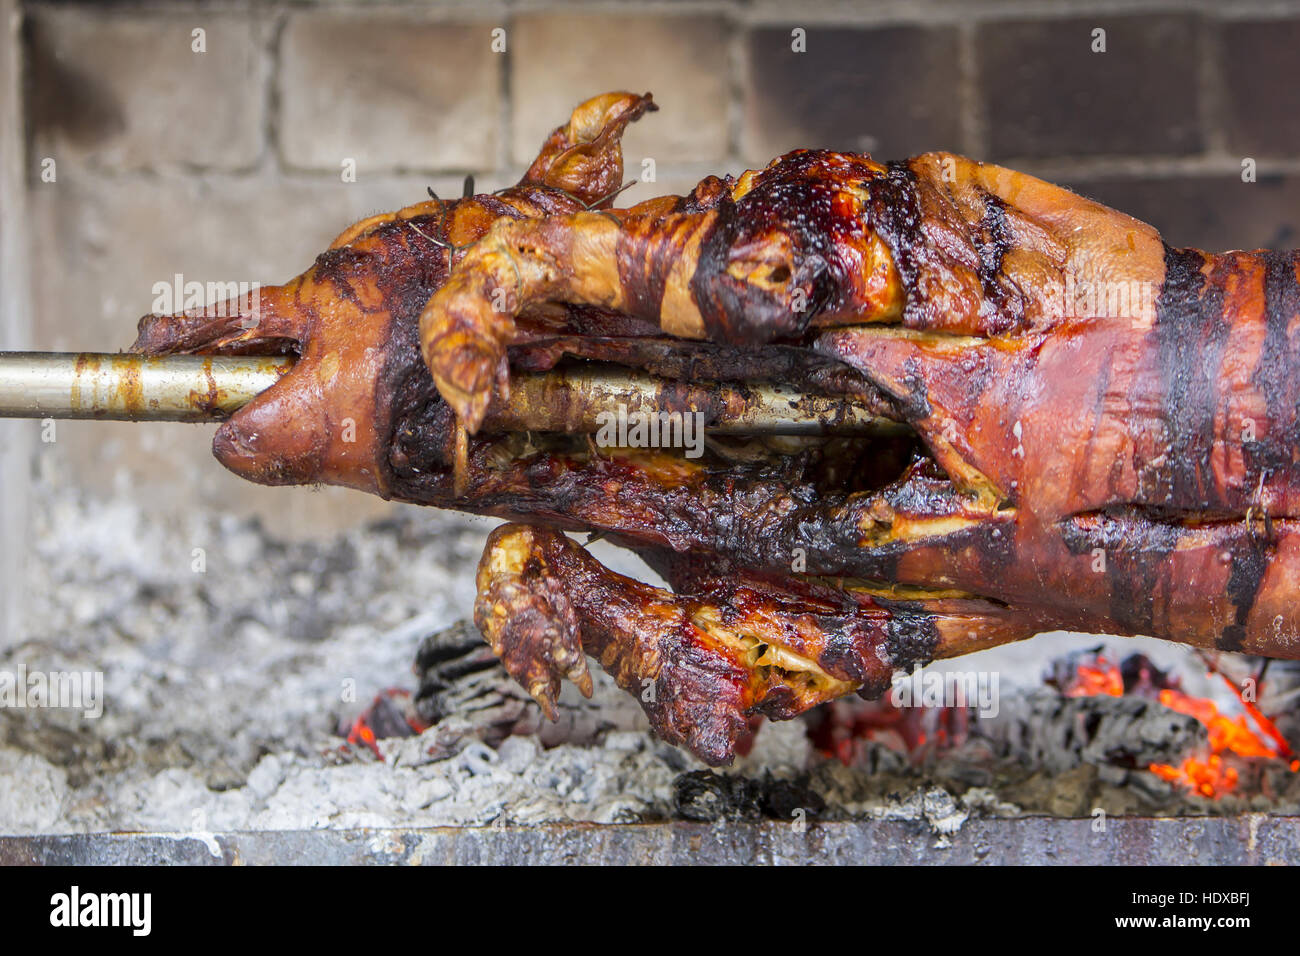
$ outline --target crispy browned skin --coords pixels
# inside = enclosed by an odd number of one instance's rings
[[[1011,601],[1060,593],[1059,621],[1073,628],[1152,634],[1208,647],[1296,657],[1296,488],[1297,384],[1290,326],[1300,315],[1294,253],[1246,253],[1212,256],[1189,250],[1167,250],[1162,289],[1146,322],[1123,317],[1071,320],[1005,341],[971,341],[956,351],[938,339],[838,333],[824,337],[819,347],[873,371],[871,378],[906,401],[921,434],[955,434],[951,454],[995,489],[1001,509],[1016,516],[1004,539],[980,546],[953,576],[960,586]],[[916,550],[899,563],[897,579],[929,578],[953,557],[940,548]]]
[[[1152,635],[1208,647],[1298,658],[1297,447],[1300,382],[1291,329],[1300,317],[1295,253],[1207,253],[1166,248],[1153,228],[1034,178],[942,153],[884,166],[862,156],[798,150],[736,180],[707,178],[687,197],[664,197],[625,209],[604,209],[623,172],[617,137],[651,106],[648,97],[613,93],[585,103],[548,140],[521,185],[493,196],[426,202],[354,225],[297,280],[263,293],[259,317],[148,316],[135,348],[150,352],[296,351],[302,358],[288,376],[219,429],[213,449],[226,467],[263,484],[323,482],[520,521],[494,533],[480,567],[476,620],[510,672],[549,708],[564,676],[589,690],[588,653],[640,700],[657,732],[713,763],[726,762],[749,713],[788,717],[844,692],[881,693],[894,669],[1060,628]],[[860,440],[715,442],[700,460],[656,450],[599,449],[568,436],[507,433],[519,407],[505,408],[510,375],[576,360],[610,362],[663,377],[663,400],[721,382],[779,381],[810,393],[847,396],[911,428],[908,435]],[[673,586],[668,592],[608,572],[561,531],[598,531],[643,555]],[[555,420],[582,416],[566,404]]]
[[[884,168],[864,157],[803,151],[729,185],[713,177],[702,182],[691,195],[670,204],[658,199],[618,213],[590,213],[497,223],[428,304],[419,321],[423,353],[441,393],[473,432],[485,415],[492,388],[507,384],[506,350],[519,334],[514,317],[537,303],[559,301],[616,310],[653,322],[668,335],[750,346],[803,334],[815,314],[822,325],[870,316],[883,320],[898,316],[904,301],[903,287],[885,242],[866,225],[867,183],[886,174]]]

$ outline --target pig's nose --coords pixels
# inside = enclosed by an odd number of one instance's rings
[[[245,479],[267,485],[305,484],[321,480],[322,455],[327,444],[322,433],[321,417],[308,398],[291,388],[288,378],[244,408],[217,430],[213,442],[213,454],[226,468]]]

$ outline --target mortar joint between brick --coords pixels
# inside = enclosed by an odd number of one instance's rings
[[[1194,155],[1186,156],[1144,154],[1082,157],[1032,157],[1012,156],[999,160],[999,164],[1054,182],[1132,178],[1156,181],[1189,177],[1238,177],[1240,172],[1239,159],[1229,156]],[[1300,158],[1276,156],[1258,156],[1260,177],[1300,174]]]
[[[264,134],[269,168],[282,173],[288,168],[279,131],[282,102],[281,86],[283,74],[283,40],[288,20],[288,12],[283,9],[276,9],[267,40],[268,72],[265,78],[266,86],[264,92]]]
[[[502,174],[509,170],[513,141],[513,132],[515,117],[512,87],[514,65],[513,61],[517,21],[513,13],[508,9],[501,19],[507,38],[506,51],[501,55],[503,59],[497,78],[499,86],[498,131],[496,149],[496,169],[492,172]]]
[[[903,2],[868,4],[842,2],[819,4],[798,14],[810,25],[878,26],[907,24],[935,26],[1015,20],[1063,19],[1091,13],[1104,16],[1202,12],[1223,19],[1287,18],[1300,14],[1300,0],[1237,0],[1227,7],[1219,0],[1098,0],[1085,10],[1062,6],[1053,0],[971,0],[957,5],[947,0],[910,0]],[[388,0],[376,3],[340,3],[335,0],[256,0],[177,3],[172,0],[115,0],[112,14],[129,13],[223,12],[326,13],[361,8],[368,13],[428,13],[431,19],[484,16],[486,4],[468,3],[430,6],[425,0]],[[706,15],[731,15],[751,26],[785,24],[792,16],[786,5],[745,0],[645,0],[630,4],[624,0],[497,0],[489,6],[526,14],[567,13],[571,12]],[[24,10],[65,9],[103,10],[102,0],[24,0]]]
[[[1226,114],[1226,86],[1222,66],[1222,48],[1217,35],[1217,22],[1203,18],[1199,23],[1197,40],[1199,48],[1197,79],[1200,96],[1199,119],[1202,129],[1205,151],[1209,156],[1228,157],[1228,144],[1225,128]]]
[[[952,26],[965,23],[980,24],[1016,21],[1043,21],[1073,19],[1090,16],[1119,17],[1149,15],[1207,14],[1226,19],[1290,18],[1300,13],[1300,0],[1236,0],[1228,6],[1217,0],[1095,0],[1086,7],[1062,4],[1056,0],[970,0],[964,3],[906,1],[863,4],[842,2],[821,4],[798,15],[809,25],[866,28],[897,26]],[[791,14],[783,5],[772,2],[737,7],[748,25],[756,27],[781,25],[790,21]]]
[[[976,24],[963,22],[958,28],[959,112],[963,150],[970,156],[977,157],[988,155],[986,104],[977,52],[978,41]]]
[[[745,49],[749,30],[732,11],[724,20],[729,34],[727,49],[727,61],[729,73],[728,94],[729,99],[725,116],[728,123],[726,153],[729,161],[736,163],[744,150],[742,144],[744,120],[745,79],[747,71],[745,60],[746,54]]]

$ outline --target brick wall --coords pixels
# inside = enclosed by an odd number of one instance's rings
[[[24,160],[18,119],[21,115],[19,92],[19,16],[14,0],[0,0],[0,124],[4,124],[0,133],[0,349],[25,348],[29,343],[31,310],[28,302]],[[24,570],[26,549],[16,545],[27,538],[27,510],[31,432],[27,422],[0,420],[0,652],[13,640],[21,617],[21,589],[17,584]]]
[[[888,0],[879,4],[767,2],[357,4],[353,3],[27,3],[23,40],[33,345],[53,349],[119,349],[130,342],[136,318],[151,308],[153,284],[179,273],[200,280],[280,282],[302,270],[341,228],[364,214],[421,199],[426,185],[454,195],[465,172],[489,189],[514,180],[545,133],[580,99],[609,88],[651,89],[662,107],[626,138],[630,170],[653,158],[659,181],[636,186],[629,200],[687,188],[706,172],[737,172],[798,144],[868,150],[886,159],[938,147],[1000,162],[1062,182],[1155,224],[1172,243],[1222,248],[1294,244],[1300,216],[1300,1],[1233,3]],[[208,458],[209,427],[60,424],[57,443],[36,445],[37,467],[100,492],[133,495],[159,510],[201,505],[261,515],[279,531],[324,531],[380,513],[385,505],[346,492],[258,489],[228,476]],[[1242,182],[1242,162],[1254,159],[1258,181]],[[344,182],[340,171],[355,162],[356,182]]]

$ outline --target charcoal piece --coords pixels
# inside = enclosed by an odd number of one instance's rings
[[[560,697],[556,721],[547,720],[527,692],[507,674],[476,628],[466,620],[423,638],[412,665],[419,684],[414,696],[415,713],[429,726],[456,723],[458,734],[468,734],[494,748],[511,735],[535,735],[544,748],[561,744],[600,745],[608,732],[643,729],[646,722],[635,700],[613,692],[613,682],[602,673],[597,675],[595,698],[589,701],[575,694]]]
[[[417,714],[429,724],[435,724],[456,711],[453,704],[462,694],[468,679],[476,675],[486,678],[486,686],[491,687],[491,677],[495,674],[503,685],[508,685],[509,678],[475,628],[462,620],[448,629],[432,633],[421,640],[412,669],[419,679],[415,702]]]
[[[790,780],[774,778],[769,772],[756,779],[704,770],[681,774],[674,781],[674,807],[681,818],[702,822],[713,822],[724,819],[751,820],[764,817],[785,821],[795,819],[801,811],[808,816],[814,816],[825,809],[825,803],[821,796],[810,787],[809,779],[805,776]]]
[[[758,799],[758,788],[753,782],[743,777],[715,773],[711,771],[694,771],[680,775],[674,781],[674,807],[680,817],[701,822],[712,822],[722,819],[745,819],[759,816]]]
[[[772,819],[789,821],[796,818],[800,811],[809,816],[814,816],[825,810],[825,802],[819,794],[811,789],[808,777],[804,776],[791,780],[773,778],[766,773],[761,788],[761,804],[764,814]]]
[[[402,705],[386,692],[377,696],[361,718],[377,739],[412,736],[415,732],[408,720]]]
[[[1207,734],[1204,727],[1192,717],[1171,710],[1154,701],[1133,697],[1100,696],[1065,698],[1047,691],[1031,696],[1025,755],[1034,764],[1057,774],[1086,763],[1095,766],[1109,764],[1128,769],[1144,768],[1151,763],[1176,763],[1187,753],[1206,746]]]

